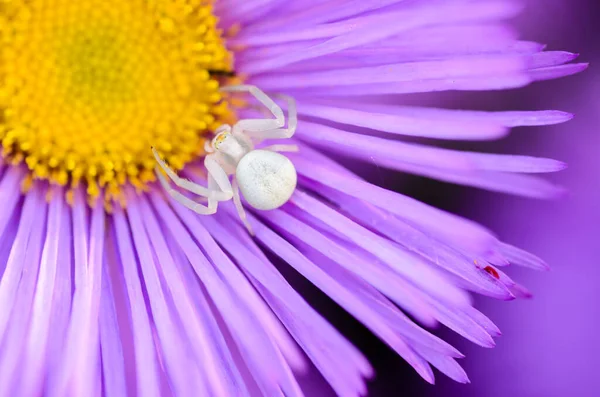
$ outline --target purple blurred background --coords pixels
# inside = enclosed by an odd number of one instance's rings
[[[506,152],[539,155],[567,161],[570,167],[552,178],[570,189],[571,197],[558,202],[541,202],[476,191],[461,192],[453,210],[479,221],[498,232],[503,239],[543,257],[553,267],[551,272],[541,274],[515,268],[511,273],[535,294],[530,301],[498,302],[480,298],[476,305],[494,320],[504,333],[494,349],[487,350],[476,347],[446,332],[441,333],[467,355],[463,362],[473,384],[459,385],[440,377],[437,386],[419,389],[429,396],[493,397],[498,396],[533,397],[600,396],[600,373],[596,366],[600,355],[600,338],[598,334],[600,323],[600,68],[600,0],[527,0],[528,8],[516,22],[525,39],[547,43],[550,50],[564,50],[581,53],[580,60],[591,62],[591,67],[583,74],[557,81],[539,83],[527,88],[497,95],[487,105],[496,108],[532,109],[553,108],[572,112],[577,115],[572,122],[548,128],[516,130],[509,139],[487,147]]]

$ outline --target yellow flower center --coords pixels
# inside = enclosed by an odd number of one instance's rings
[[[89,196],[96,197],[103,187],[107,197],[117,197],[122,185],[129,183],[141,189],[154,178],[153,169],[155,164],[150,147],[155,146],[173,168],[179,169],[201,153],[204,135],[228,120],[230,113],[219,92],[219,82],[209,72],[231,70],[231,56],[225,48],[212,11],[212,0],[0,0],[0,137],[3,157],[16,164],[25,162],[33,178],[44,179],[56,184],[76,186],[81,181],[86,182]]]

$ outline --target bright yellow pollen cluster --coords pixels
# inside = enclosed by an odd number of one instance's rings
[[[231,57],[225,48],[212,11],[212,0],[0,0],[0,136],[3,157],[16,164],[24,162],[34,178],[47,180],[55,184],[75,186],[86,182],[88,194],[94,198],[103,190],[108,198],[117,197],[123,185],[129,183],[141,189],[153,179],[155,162],[150,147],[154,146],[174,169],[179,169],[201,153],[204,135],[228,120],[230,113],[219,92],[219,83],[210,71],[226,71],[231,69]]]

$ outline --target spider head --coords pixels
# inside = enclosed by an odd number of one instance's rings
[[[222,146],[227,147],[227,142],[231,137],[231,125],[225,124],[218,128],[215,132],[215,136],[212,141],[212,148],[217,152]]]

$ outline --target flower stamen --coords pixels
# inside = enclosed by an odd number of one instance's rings
[[[205,135],[223,123],[232,121],[232,114],[219,91],[221,77],[211,76],[211,70],[231,71],[232,56],[226,49],[212,9],[212,0],[137,0],[107,2],[103,0],[69,1],[14,0],[0,3],[0,37],[2,48],[0,55],[0,139],[3,157],[12,163],[25,163],[33,179],[47,180],[54,184],[74,187],[83,182],[92,198],[104,192],[106,199],[119,197],[122,185],[130,184],[142,190],[155,178],[153,171],[155,164],[149,146],[157,147],[168,162],[176,171],[201,154]]]

